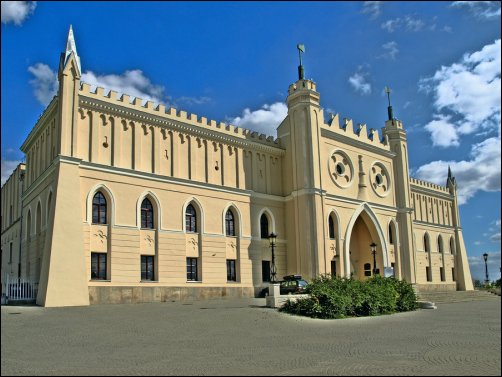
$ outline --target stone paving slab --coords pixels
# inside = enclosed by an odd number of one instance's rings
[[[426,310],[369,318],[352,318],[340,320],[322,320],[291,316],[265,307],[265,299],[237,299],[141,304],[106,305],[71,308],[1,307],[1,375],[297,375],[484,375],[501,375],[501,304],[499,300],[439,304],[437,310]]]

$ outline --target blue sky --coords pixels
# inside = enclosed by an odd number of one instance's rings
[[[84,81],[159,102],[220,121],[226,121],[273,135],[276,127],[286,114],[285,101],[288,85],[296,80],[298,60],[297,43],[307,46],[303,59],[306,77],[315,80],[325,110],[378,129],[383,127],[387,114],[384,86],[391,86],[394,115],[403,121],[408,134],[410,168],[412,176],[444,185],[449,164],[457,179],[462,203],[460,207],[462,225],[473,277],[484,279],[484,265],[481,254],[488,251],[490,279],[500,278],[500,129],[500,37],[500,2],[150,2],[2,2],[1,48],[2,134],[2,183],[23,155],[19,148],[54,93],[59,56],[65,47],[68,28],[72,23]]]

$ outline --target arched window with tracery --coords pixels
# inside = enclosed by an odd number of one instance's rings
[[[196,233],[197,231],[197,214],[195,209],[193,205],[189,204],[186,209],[185,215],[186,227],[186,232]]]
[[[154,227],[154,222],[153,220],[154,216],[154,212],[153,207],[149,199],[145,198],[142,203],[141,206],[141,228],[148,229],[153,229]]]
[[[235,236],[235,222],[233,213],[230,209],[228,210],[227,211],[225,217],[225,224],[226,236]]]
[[[93,196],[92,209],[92,224],[107,224],[107,204],[106,199],[102,193],[99,191]]]

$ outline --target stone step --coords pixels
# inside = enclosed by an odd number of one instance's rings
[[[417,295],[419,300],[427,301],[435,303],[444,303],[463,302],[474,301],[487,300],[498,299],[498,296],[486,291],[451,291],[449,292],[419,292]]]

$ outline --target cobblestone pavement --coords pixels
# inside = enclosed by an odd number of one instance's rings
[[[264,299],[249,299],[141,304],[107,305],[73,308],[1,307],[1,375],[363,375],[501,375],[501,302],[498,298],[493,300],[444,304],[439,304],[437,310],[426,310],[369,318],[354,318],[339,320],[321,320],[292,316],[264,307]]]

